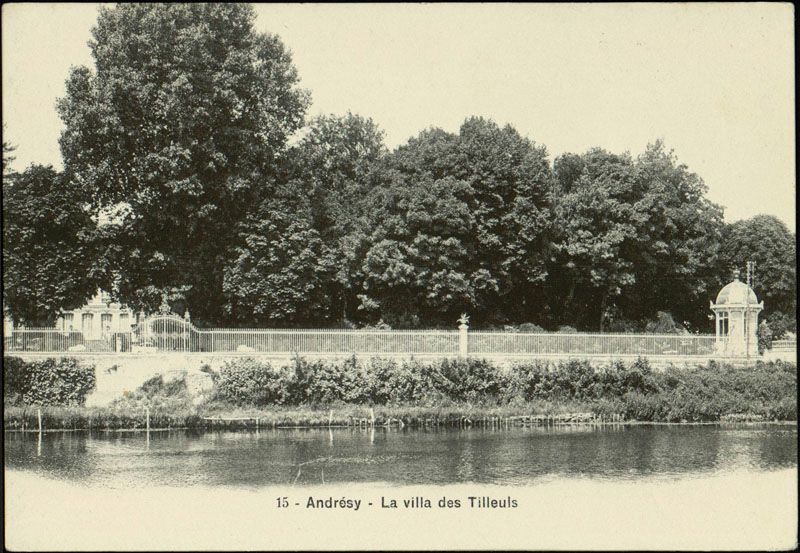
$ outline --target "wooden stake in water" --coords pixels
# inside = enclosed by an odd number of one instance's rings
[[[37,456],[41,456],[42,438],[42,423],[41,410],[37,409],[38,426],[39,432],[38,430],[37,451]]]
[[[327,426],[331,427],[332,425],[333,416],[333,412],[334,411],[330,410],[329,415],[329,425]]]
[[[150,407],[146,408],[146,449],[148,449],[149,451],[150,439],[150,412],[149,408]]]

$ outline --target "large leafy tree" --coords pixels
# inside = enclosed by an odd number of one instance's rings
[[[369,248],[363,260],[363,292],[360,296],[362,310],[394,326],[411,327],[434,324],[453,324],[459,312],[465,310],[473,312],[480,307],[479,291],[488,283],[490,274],[470,272],[475,253],[471,240],[476,227],[475,217],[465,199],[470,194],[469,185],[450,176],[437,179],[427,176],[411,179],[395,172],[388,176],[390,181],[374,192],[371,218],[373,231],[369,237]]]
[[[362,309],[380,311],[384,319],[399,318],[407,324],[423,321],[452,323],[453,315],[464,310],[470,311],[479,325],[535,316],[540,311],[540,298],[546,273],[545,266],[549,217],[548,193],[551,179],[545,149],[524,138],[510,126],[501,127],[489,120],[473,117],[465,121],[457,135],[438,129],[425,131],[392,153],[384,164],[379,192],[373,195],[373,231],[368,240],[370,246],[365,258]]]
[[[48,326],[53,323],[61,309],[73,309],[82,306],[103,282],[104,274],[95,270],[95,261],[99,256],[99,244],[95,222],[79,200],[80,196],[68,179],[49,166],[33,165],[3,185],[3,273],[4,307],[15,322],[33,326]]]
[[[554,322],[602,329],[603,315],[622,293],[624,288],[635,283],[633,255],[637,245],[637,227],[635,220],[634,202],[641,196],[637,193],[632,159],[627,155],[618,155],[596,148],[581,156],[570,154],[555,159],[554,168],[556,184],[553,197],[556,222],[554,236],[555,253],[552,258],[549,298]]]
[[[361,270],[365,239],[368,229],[367,217],[370,206],[365,202],[376,182],[376,169],[387,152],[384,142],[384,132],[370,119],[349,112],[343,116],[330,115],[317,117],[310,121],[303,138],[290,152],[293,179],[301,185],[311,202],[312,224],[336,260],[336,271],[325,284],[325,292],[331,301],[331,306],[342,322],[357,318],[357,296],[363,277]]]
[[[510,125],[501,127],[490,120],[472,117],[460,128],[458,146],[459,164],[452,168],[454,175],[468,183],[474,193],[468,204],[476,217],[475,250],[480,254],[471,272],[478,275],[487,275],[492,286],[481,286],[481,310],[477,313],[478,321],[495,322],[540,320],[544,284],[547,277],[546,260],[550,249],[549,238],[551,219],[550,191],[552,175],[545,148],[522,136]]]
[[[98,212],[117,208],[114,217],[118,244],[124,244],[125,254],[116,258],[117,294],[132,306],[154,309],[160,301],[160,292],[167,289],[185,290],[186,305],[200,321],[218,320],[222,315],[223,268],[230,255],[229,246],[235,242],[238,221],[272,191],[264,189],[278,157],[284,152],[287,137],[300,127],[309,96],[298,87],[298,76],[287,50],[276,36],[254,32],[252,7],[241,4],[124,4],[111,8],[101,8],[90,46],[95,68],[73,67],[58,109],[65,126],[60,142],[65,165],[89,205]]]
[[[255,320],[272,326],[284,324],[336,324],[354,318],[360,274],[366,210],[365,201],[371,186],[371,176],[375,164],[385,153],[382,131],[369,119],[349,113],[343,116],[328,115],[314,118],[304,130],[302,138],[289,151],[275,180],[277,189],[274,195],[266,198],[239,228],[236,259],[226,267],[224,286],[227,312],[235,321]]]
[[[313,225],[312,204],[299,182],[290,181],[287,185],[277,188],[273,196],[262,202],[257,210],[250,214],[240,226],[241,245],[236,248],[236,258],[225,267],[224,279],[225,307],[230,319],[237,324],[256,324],[264,326],[284,326],[313,325],[324,323],[331,318],[331,298],[327,293],[326,287],[333,278],[338,260],[334,248],[326,244]]]
[[[726,226],[722,243],[722,266],[725,270],[726,281],[734,269],[740,270],[742,275],[746,274],[747,261],[755,261],[755,273],[754,288],[759,298],[765,302],[765,314],[768,322],[778,338],[788,330],[796,332],[796,237],[779,218],[768,215],[758,215],[749,219],[737,221]]]
[[[622,297],[620,304],[632,317],[652,319],[660,311],[671,312],[677,322],[697,331],[706,332],[710,331],[708,301],[714,298],[725,275],[720,269],[720,245],[724,230],[723,209],[706,198],[707,187],[698,175],[689,171],[687,165],[679,163],[675,155],[659,140],[652,144],[635,160],[635,176],[643,197],[635,204],[638,220],[643,221],[638,227],[639,246],[635,252],[635,263],[637,267],[635,286]]]
[[[384,133],[371,119],[349,112],[343,116],[329,115],[314,117],[304,130],[302,139],[288,152],[292,167],[292,177],[303,180],[312,201],[315,224],[326,238],[336,239],[352,232],[359,226],[363,212],[362,199],[371,186],[370,176],[376,163],[387,153],[384,143]]]
[[[618,155],[596,148],[582,155],[564,154],[554,163],[555,253],[551,261],[550,303],[555,322],[575,324],[582,328],[605,330],[612,319],[624,319],[642,328],[645,320],[655,317],[659,311],[672,312],[678,320],[698,329],[707,323],[704,305],[719,284],[718,252],[722,229],[722,210],[705,198],[706,187],[700,178],[678,162],[659,140],[635,160],[629,154]]]

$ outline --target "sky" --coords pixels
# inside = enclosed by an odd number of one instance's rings
[[[547,147],[551,160],[565,152],[581,153],[595,146],[636,156],[659,137],[709,187],[708,198],[724,207],[727,222],[763,213],[777,216],[795,231],[795,151],[793,10],[791,4],[700,4],[395,4],[391,5],[333,4],[257,4],[256,29],[279,35],[291,51],[304,88],[311,90],[312,104],[307,115],[354,112],[371,118],[383,129],[390,149],[432,125],[455,133],[464,119],[475,114],[513,125],[521,134]],[[94,65],[87,44],[96,18],[97,4],[4,4],[2,10],[2,76],[3,140],[17,145],[15,168],[19,170],[33,162],[61,166],[57,140],[62,126],[55,110],[55,99],[61,96],[70,65]]]

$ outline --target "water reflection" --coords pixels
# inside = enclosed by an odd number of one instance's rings
[[[5,434],[5,467],[34,471],[56,478],[108,486],[197,485],[257,487],[278,484],[296,485],[345,482],[385,482],[399,484],[439,484],[469,482],[517,485],[557,476],[587,476],[595,478],[625,479],[710,472],[743,468],[761,470],[797,466],[796,426],[576,426],[520,428],[476,428],[467,430],[374,428],[332,429],[261,429],[257,432],[170,432],[46,433],[40,440],[38,434],[12,433]]]

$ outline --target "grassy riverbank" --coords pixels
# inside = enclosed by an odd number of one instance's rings
[[[4,427],[9,430],[37,429],[39,408],[44,429],[132,429],[145,428],[149,411],[150,428],[231,428],[297,426],[483,426],[516,424],[595,423],[626,421],[655,422],[789,421],[797,420],[797,377],[794,363],[759,363],[745,368],[713,363],[703,366],[652,370],[645,360],[594,367],[580,360],[556,364],[534,363],[516,365],[508,372],[482,360],[401,363],[371,358],[367,363],[354,359],[339,363],[295,361],[293,366],[276,369],[248,359],[229,362],[219,373],[212,373],[214,388],[199,401],[191,396],[183,380],[165,381],[159,376],[103,407],[43,405],[18,401],[4,404]]]
[[[370,406],[341,404],[309,407],[276,406],[269,409],[212,403],[195,407],[187,406],[176,410],[150,409],[150,428],[231,429],[278,427],[294,427],[393,426],[414,428],[439,426],[458,427],[505,425],[618,422],[624,419],[624,414],[597,412],[597,404],[531,402],[523,405],[481,406],[458,404],[434,406],[399,405],[393,406]],[[90,430],[146,429],[148,405],[114,405],[101,407],[29,406],[6,406],[4,414],[5,430],[20,430],[37,431],[39,411],[42,417],[42,425],[45,430]]]
[[[175,413],[151,412],[150,425],[151,430],[168,429],[196,429],[232,430],[261,428],[312,427],[317,428],[386,426],[415,428],[434,427],[488,427],[575,424],[612,424],[627,423],[676,424],[662,421],[644,421],[626,418],[624,413],[596,413],[596,405],[544,405],[535,403],[523,406],[487,407],[461,406],[433,407],[403,406],[368,408],[362,406],[344,405],[329,406],[322,408],[302,408],[280,407],[269,410],[250,408],[221,408],[190,410]],[[106,407],[46,407],[41,407],[43,431],[80,430],[145,430],[147,423],[147,410],[121,411]],[[7,407],[4,418],[5,430],[38,432],[38,407]],[[766,418],[762,415],[749,413],[724,414],[716,421],[706,421],[706,423],[777,422],[796,422]],[[684,420],[679,422],[697,425],[697,421]]]

